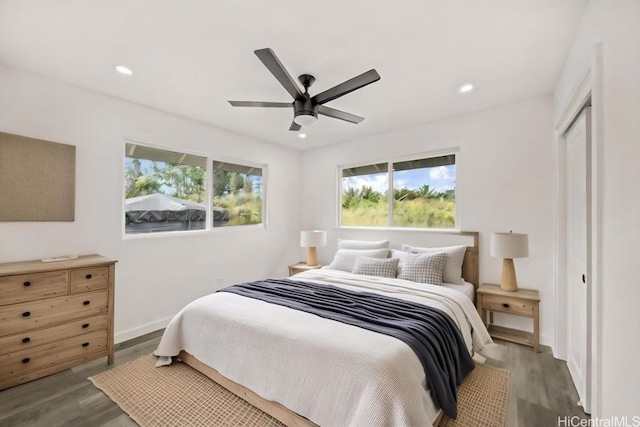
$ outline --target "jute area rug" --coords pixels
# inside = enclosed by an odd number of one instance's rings
[[[199,372],[182,363],[177,363],[158,369],[154,368],[155,356],[147,355],[121,366],[101,373],[88,379],[102,391],[137,423],[142,427],[179,426],[260,427],[285,426],[277,420],[228,391]],[[476,368],[467,376],[458,391],[458,417],[454,421],[445,416],[441,420],[439,427],[503,427],[505,420],[509,388],[509,371],[476,363]]]

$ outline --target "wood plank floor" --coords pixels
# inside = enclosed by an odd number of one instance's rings
[[[565,362],[554,358],[550,347],[541,346],[541,353],[534,353],[531,347],[499,340],[494,340],[506,348],[501,361],[487,360],[488,365],[507,369],[511,372],[510,385],[510,392],[506,426],[528,427],[547,426],[557,427],[558,423],[558,417],[575,416],[582,418],[589,418],[578,404],[578,396]]]
[[[76,426],[128,427],[137,425],[86,378],[107,369],[106,357],[57,374],[5,390],[0,392],[0,426],[35,426],[50,427],[63,426],[67,427]],[[531,348],[516,344],[498,341],[506,347],[501,361],[488,360],[487,364],[511,370],[511,383],[510,396],[506,427],[556,426],[558,416],[572,416],[587,417],[576,403],[578,399],[564,362],[554,359],[549,348],[542,346],[542,353],[534,353]],[[154,351],[160,340],[161,330],[116,346],[115,367]]]

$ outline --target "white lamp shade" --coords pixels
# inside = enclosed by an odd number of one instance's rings
[[[494,257],[505,258],[510,259],[528,257],[528,234],[513,233],[494,233],[491,235],[490,246],[490,255]]]
[[[318,230],[309,230],[305,231],[301,231],[300,244],[301,247],[318,247],[326,245],[326,231]]]

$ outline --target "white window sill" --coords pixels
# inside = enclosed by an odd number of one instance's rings
[[[256,225],[234,226],[218,227],[202,230],[159,232],[139,233],[123,234],[123,240],[138,240],[162,238],[166,238],[190,236],[196,236],[211,235],[219,233],[227,233],[244,232],[266,230],[267,228],[265,224],[254,224]]]
[[[336,226],[335,229],[338,230],[351,230],[374,231],[392,231],[409,232],[416,233],[414,232],[427,233],[438,233],[440,234],[445,233],[458,234],[462,231],[457,228],[437,229],[439,228],[421,228],[399,227],[387,227],[389,226],[381,227],[357,226]]]

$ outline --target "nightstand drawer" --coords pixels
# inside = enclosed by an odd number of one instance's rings
[[[514,298],[510,298],[501,296],[485,295],[483,298],[482,305],[484,309],[491,311],[509,313],[522,316],[533,317],[534,303],[529,301],[526,301]]]

